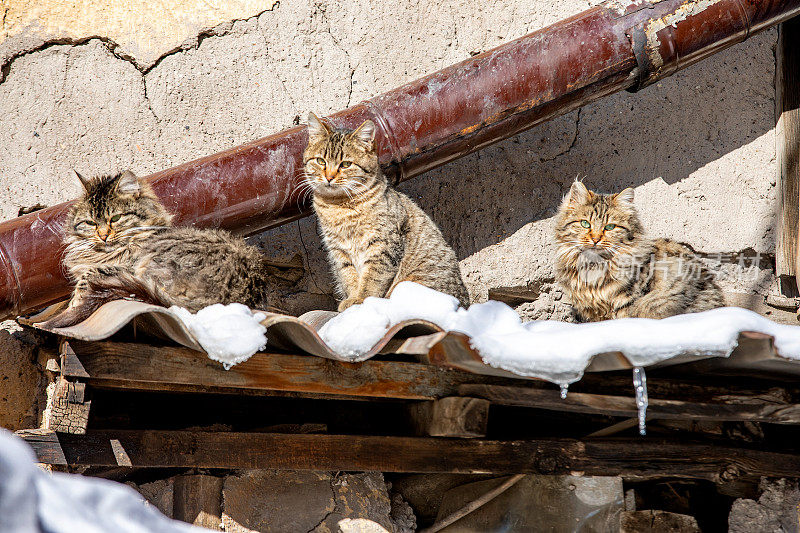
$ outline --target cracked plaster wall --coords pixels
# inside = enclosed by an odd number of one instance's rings
[[[80,189],[68,173],[72,167],[88,175],[128,168],[143,175],[240,144],[296,124],[309,110],[327,114],[586,9],[598,1],[499,0],[490,4],[465,0],[376,2],[364,0],[240,1],[224,2],[173,0],[158,3],[129,1],[8,0],[1,6],[0,61],[0,219],[13,218],[23,207],[52,204],[75,197]],[[580,174],[588,185],[608,192],[635,185],[638,205],[650,234],[678,239],[703,252],[774,251],[776,194],[774,84],[776,30],[769,30],[636,94],[618,93],[401,185],[432,216],[455,248],[472,295],[482,301],[493,286],[535,286],[548,293],[552,276],[551,216],[570,182]],[[273,257],[287,259],[302,253],[309,273],[292,288],[295,294],[331,292],[330,279],[312,219],[304,219],[253,238]],[[775,285],[770,271],[762,271],[756,281],[726,282],[726,289],[766,293]],[[297,311],[320,299],[299,298]]]

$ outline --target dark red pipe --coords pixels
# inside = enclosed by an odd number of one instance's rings
[[[339,126],[355,127],[368,117],[378,124],[378,148],[386,173],[396,181],[405,180],[621,89],[637,90],[800,12],[800,0],[614,0],[335,114],[329,120]],[[151,175],[155,190],[182,224],[225,228],[244,234],[251,234],[307,214],[307,206],[298,205],[297,187],[302,166],[301,156],[306,140],[306,127],[299,126],[236,148]],[[0,224],[0,317],[18,314],[66,296],[69,288],[59,265],[61,254],[61,223],[70,204],[62,204]]]

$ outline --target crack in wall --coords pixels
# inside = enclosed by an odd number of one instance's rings
[[[574,134],[569,146],[565,150],[561,151],[553,156],[548,158],[540,158],[540,162],[550,162],[570,152],[575,146],[577,142],[579,135],[579,131],[581,115],[582,108],[578,108],[575,123],[575,127]]]
[[[148,67],[144,68],[137,68],[145,75],[157,68],[166,57],[191,50],[197,50],[206,39],[214,37],[224,37],[230,34],[237,23],[242,22],[248,22],[261,16],[265,13],[271,12],[280,7],[280,0],[275,0],[271,7],[260,12],[250,17],[230,20],[211,28],[202,31],[198,33],[196,38],[191,40],[191,44],[187,42],[163,54]]]
[[[326,16],[326,12],[324,9],[320,9],[314,13],[319,14],[323,23],[325,24],[323,31],[329,35],[336,46],[340,50],[344,53],[348,63],[349,77],[349,86],[346,105],[345,107],[349,107],[351,104],[353,89],[353,81],[356,67],[354,66],[349,52],[346,47],[342,45],[331,30],[330,23]],[[314,8],[320,8],[322,4],[317,4]]]
[[[124,52],[121,46],[111,38],[100,35],[94,35],[77,38],[67,37],[49,39],[37,46],[30,49],[21,51],[11,56],[0,65],[0,83],[4,82],[14,62],[26,56],[41,52],[53,47],[66,45],[73,47],[84,45],[94,40],[98,40],[104,43],[111,53],[117,58],[131,64],[144,76],[156,68],[163,60],[172,55],[199,48],[203,41],[210,37],[223,37],[231,33],[234,25],[239,22],[245,22],[259,17],[265,13],[271,12],[280,7],[280,0],[275,0],[271,7],[260,12],[250,17],[231,20],[199,32],[196,37],[162,54],[150,65],[145,67],[137,61],[135,57]],[[3,15],[3,23],[7,15],[8,8]]]
[[[162,119],[155,111],[149,96],[147,86],[147,75],[157,67],[163,60],[172,55],[198,49],[205,40],[210,37],[225,37],[231,33],[235,24],[239,22],[246,22],[259,17],[280,7],[280,0],[275,0],[271,7],[260,12],[250,17],[239,19],[234,19],[198,33],[191,46],[184,44],[166,52],[153,62],[149,67],[145,67],[138,63],[135,57],[124,52],[120,44],[112,39],[101,35],[94,35],[78,38],[63,38],[51,39],[31,49],[22,51],[8,58],[0,67],[0,84],[6,80],[14,63],[21,58],[40,53],[57,46],[69,46],[73,48],[86,45],[96,40],[102,43],[109,52],[116,58],[132,65],[141,74],[142,94],[148,109],[157,122],[161,123]],[[62,85],[66,87],[70,58],[68,54],[64,78]],[[67,95],[62,95],[54,105],[55,110]],[[295,107],[294,100],[284,85],[284,89]],[[6,8],[3,14],[3,24],[10,9]]]

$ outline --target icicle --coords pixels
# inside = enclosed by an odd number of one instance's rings
[[[633,370],[633,383],[635,388],[636,402],[638,411],[639,429],[640,435],[646,435],[646,410],[648,406],[648,398],[645,369],[641,367],[635,367]]]
[[[562,400],[565,400],[567,397],[569,384],[561,384],[560,387],[560,396]]]

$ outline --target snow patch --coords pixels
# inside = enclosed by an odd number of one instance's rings
[[[536,321],[523,323],[515,311],[504,303],[493,301],[473,305],[467,310],[459,307],[456,298],[410,282],[403,282],[397,286],[389,298],[367,298],[363,304],[353,306],[331,320],[318,333],[335,353],[352,361],[363,360],[369,351],[391,327],[404,320],[423,319],[435,323],[444,330],[461,332],[471,336],[471,346],[477,350],[485,364],[523,376],[542,378],[563,386],[579,380],[595,355],[610,352],[620,352],[636,367],[648,366],[679,355],[716,356],[728,357],[737,344],[739,333],[743,331],[760,332],[774,337],[776,349],[785,357],[800,360],[800,327],[777,324],[751,311],[739,308],[722,308],[699,313],[674,316],[661,320],[630,318],[583,324],[577,324],[554,321]]]
[[[236,303],[226,305],[216,304],[203,308],[194,314],[184,308],[175,305],[169,308],[184,324],[198,341],[211,359],[221,362],[226,370],[246,360],[255,353],[265,348],[267,343],[266,327],[259,323],[267,317],[262,313],[253,313],[246,305]]]
[[[352,306],[326,323],[318,332],[325,344],[336,354],[354,362],[364,360],[366,355],[392,326],[406,320],[426,320],[434,323],[445,330],[449,329],[450,322],[459,309],[458,299],[412,282],[403,282],[397,285],[388,299],[373,297],[366,298],[363,303]]]

